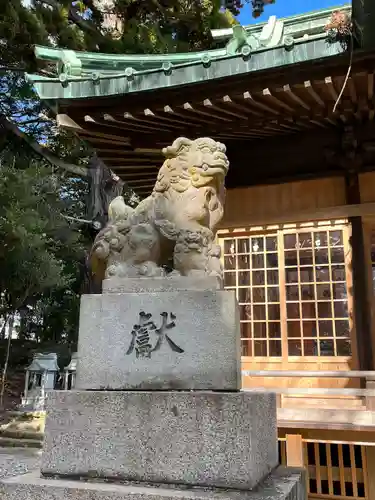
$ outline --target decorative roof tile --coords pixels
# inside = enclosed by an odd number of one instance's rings
[[[339,43],[327,44],[325,28],[332,9],[321,11],[281,20],[271,17],[267,23],[243,27],[239,25],[230,30],[213,30],[213,38],[229,39],[225,47],[207,51],[175,54],[131,55],[124,55],[69,51],[38,46],[34,49],[36,56],[40,60],[56,62],[57,76],[53,78],[36,75],[28,75],[29,80],[33,82],[38,93],[42,99],[78,99],[131,93],[190,84],[282,66],[335,55],[345,51]],[[345,6],[344,10],[350,10],[350,6]]]

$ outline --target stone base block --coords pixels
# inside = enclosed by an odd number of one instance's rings
[[[170,276],[168,277],[154,277],[132,278],[111,278],[103,280],[102,288],[103,294],[112,293],[148,293],[182,291],[200,291],[217,290],[222,288],[218,278],[211,276]]]
[[[120,480],[219,487],[230,487],[240,489],[251,489],[274,469],[278,462],[275,394],[255,393],[173,392],[55,391],[48,394],[46,428],[41,470],[44,475],[106,478]]]
[[[144,485],[116,484],[50,479],[40,478],[38,473],[31,473],[16,477],[10,478],[0,484],[0,499],[5,500],[134,500],[307,500],[306,488],[303,471],[279,467],[261,484],[252,492],[231,490],[214,490],[195,488],[170,488]]]
[[[238,309],[234,291],[215,290],[216,280],[202,281],[164,278],[148,279],[127,280],[105,283],[105,292],[101,295],[86,295],[82,297],[78,349],[78,364],[75,388],[79,389],[98,390],[239,390],[241,386],[240,349],[240,326]],[[177,289],[171,290],[171,281]],[[204,284],[209,289],[203,290]],[[122,289],[121,293],[114,292]]]

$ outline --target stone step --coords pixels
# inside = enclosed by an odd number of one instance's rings
[[[262,482],[253,491],[226,489],[214,490],[196,487],[192,488],[175,486],[164,484],[153,485],[145,484],[120,484],[90,481],[75,481],[57,478],[49,479],[40,477],[40,472],[36,471],[16,477],[7,478],[0,482],[0,499],[5,500],[64,500],[68,499],[73,500],[85,499],[98,500],[229,500],[306,500],[306,483],[303,471],[282,467],[278,467]]]
[[[36,419],[41,418],[41,419],[45,418],[45,411],[31,412],[22,411],[18,410],[10,410],[7,412],[10,417],[14,418],[18,418],[26,420],[29,419]]]
[[[44,442],[38,439],[19,439],[7,437],[0,437],[0,447],[7,448],[42,448]]]
[[[0,431],[5,430],[20,432],[24,432],[39,433],[44,434],[44,421],[36,420],[24,421],[15,419],[7,424],[0,426]]]
[[[39,432],[27,431],[23,431],[18,429],[4,428],[5,429],[0,429],[0,437],[5,438],[28,440],[32,440],[43,441],[44,437],[44,433]]]

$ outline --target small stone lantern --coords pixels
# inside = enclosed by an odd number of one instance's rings
[[[75,381],[77,366],[78,357],[76,352],[72,354],[72,355],[70,363],[64,368],[64,390],[66,390],[73,389],[75,385]]]
[[[45,395],[45,390],[50,390],[55,388],[56,380],[59,370],[56,353],[35,353],[32,361],[26,370],[25,385],[25,389],[21,404],[22,409],[28,411],[44,411]]]

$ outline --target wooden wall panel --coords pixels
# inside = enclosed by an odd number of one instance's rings
[[[227,195],[224,217],[220,228],[248,227],[250,225],[259,225],[263,218],[269,222],[273,215],[277,216],[303,211],[345,205],[345,186],[344,179],[340,177],[329,178],[269,185],[232,189],[227,191]]]
[[[360,194],[361,198],[361,203],[371,202],[375,202],[375,172],[366,172],[368,173],[363,173],[359,175]]]

